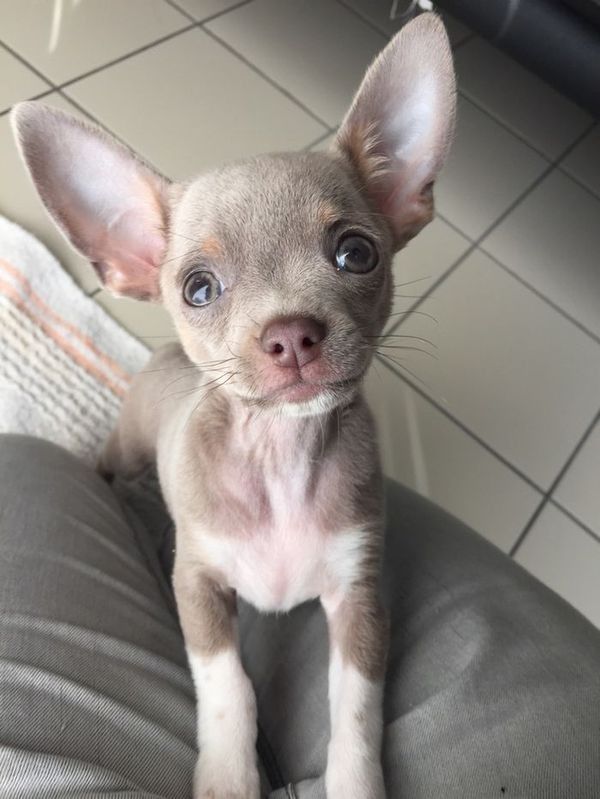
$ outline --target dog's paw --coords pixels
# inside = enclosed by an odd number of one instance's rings
[[[205,751],[198,759],[194,777],[194,799],[260,799],[260,781],[258,771],[254,762],[243,763],[232,757],[214,756]]]
[[[351,765],[335,758],[328,765],[326,773],[326,793],[327,799],[386,799],[386,795],[382,769],[380,764],[367,760],[362,761],[358,757]]]

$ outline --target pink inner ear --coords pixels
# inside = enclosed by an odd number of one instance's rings
[[[349,158],[378,211],[387,217],[399,246],[413,236],[431,219],[433,212],[433,194],[431,188],[447,155],[453,128],[455,104],[455,87],[450,46],[441,20],[433,14],[423,14],[408,24],[395,36],[369,69],[338,135],[337,144]]]
[[[119,196],[118,204],[106,203],[100,207],[96,204],[82,212],[66,213],[69,220],[69,228],[74,231],[74,243],[88,255],[107,289],[113,293],[141,299],[158,299],[160,294],[159,279],[159,268],[163,258],[166,245],[162,207],[151,187],[137,175],[129,175],[126,192]]]
[[[22,152],[38,190],[46,206],[75,247],[92,262],[109,291],[142,299],[159,298],[159,270],[166,246],[165,230],[168,212],[167,189],[169,182],[124,146],[100,129],[82,122],[62,112],[34,103],[26,103],[18,106],[13,116]]]

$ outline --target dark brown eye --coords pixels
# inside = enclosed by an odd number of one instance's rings
[[[218,298],[222,293],[223,287],[220,281],[209,271],[198,271],[191,274],[186,278],[183,289],[183,295],[185,300],[189,305],[198,307],[208,305]]]
[[[335,265],[337,269],[353,273],[366,273],[372,271],[378,263],[378,256],[376,248],[367,238],[357,235],[350,235],[341,239],[338,245],[335,255]]]

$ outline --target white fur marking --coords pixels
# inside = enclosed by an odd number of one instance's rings
[[[271,490],[274,514],[274,522],[265,529],[240,537],[225,536],[202,529],[197,531],[198,551],[203,561],[221,573],[238,594],[262,611],[287,611],[306,600],[323,595],[333,598],[344,595],[348,587],[360,574],[364,551],[364,543],[368,533],[362,530],[353,530],[324,534],[312,522],[309,516],[304,517],[305,525],[299,525],[298,520],[289,515],[289,509],[293,504],[293,487],[286,496],[284,491],[278,499],[276,490]]]
[[[232,647],[210,657],[205,657],[188,650],[188,657],[197,694],[198,706],[198,730],[197,735],[199,754],[195,776],[194,799],[259,799],[259,780],[255,759],[256,723],[256,702],[251,684],[243,669],[238,654]]]
[[[381,763],[382,717],[382,703],[383,683],[369,681],[352,665],[344,664],[338,650],[333,648],[329,673],[330,686],[329,690],[332,734],[329,746],[326,776],[326,787],[328,799],[386,799]]]

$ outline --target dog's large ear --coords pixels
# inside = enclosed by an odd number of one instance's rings
[[[431,220],[433,213],[433,184],[446,157],[453,133],[456,101],[455,79],[449,42],[443,23],[438,16],[427,12],[408,24],[395,36],[370,67],[337,136],[336,146],[351,162],[377,211],[389,219],[398,247],[403,244]]]
[[[17,104],[12,113],[12,123],[21,153],[44,204],[62,231],[76,248],[91,261],[105,286],[113,293],[141,299],[156,299],[160,296],[159,269],[166,246],[165,228],[168,214],[167,197],[169,182],[121,144],[98,128],[81,122],[68,114],[34,102]]]

